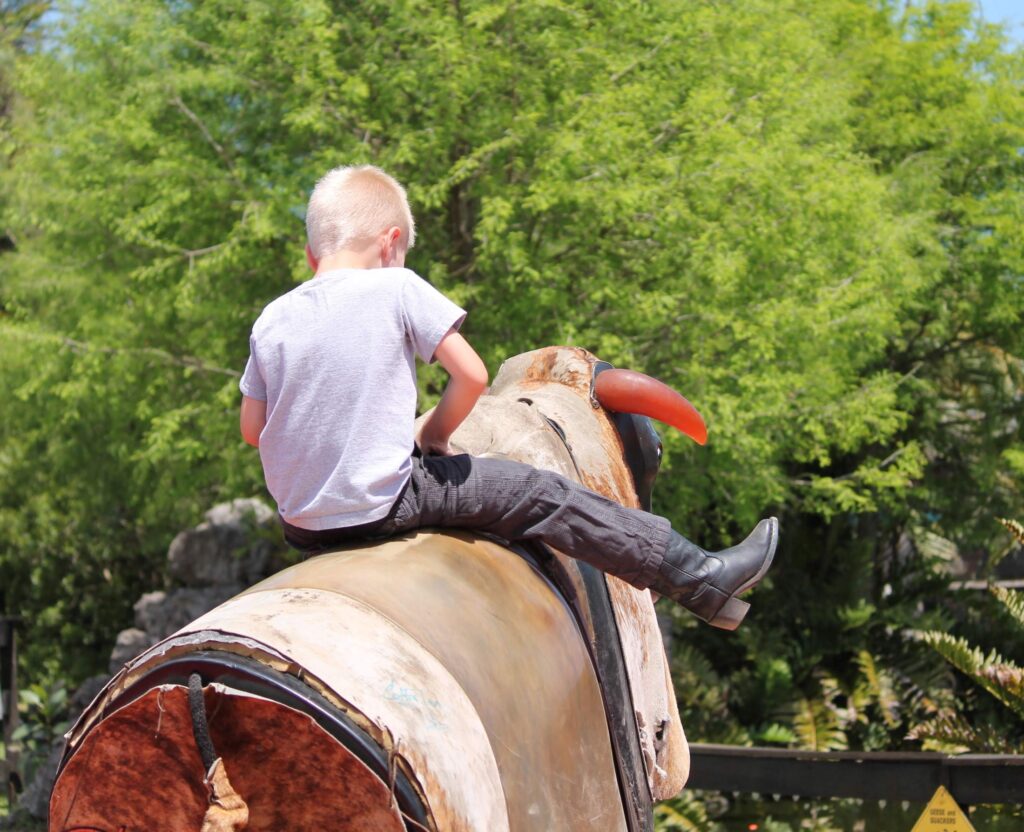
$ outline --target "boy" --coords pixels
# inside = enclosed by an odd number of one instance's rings
[[[762,521],[743,543],[719,553],[707,553],[672,530],[666,519],[617,504],[557,474],[512,461],[454,455],[448,440],[487,387],[487,371],[478,355],[458,331],[466,313],[403,265],[416,236],[404,188],[379,168],[366,166],[334,168],[317,183],[307,207],[307,259],[315,277],[269,304],[252,327],[249,358],[240,386],[243,397],[239,424],[245,441],[259,448],[269,490],[276,501],[287,541],[310,554],[359,538],[383,537],[427,526],[483,530],[508,540],[536,539],[633,584],[671,598],[714,626],[735,630],[750,607],[736,596],[757,584],[772,562],[778,535],[776,518]],[[437,360],[452,377],[439,403],[417,438],[423,457],[413,456],[416,396],[415,355],[427,363]]]

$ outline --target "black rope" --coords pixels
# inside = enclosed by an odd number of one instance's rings
[[[188,686],[189,692],[188,696],[194,737],[201,756],[205,772],[209,771],[217,757],[210,735],[207,719],[203,691],[202,680],[199,673],[194,673],[189,676]]]

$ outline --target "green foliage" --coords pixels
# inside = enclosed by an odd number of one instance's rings
[[[920,740],[924,749],[951,754],[971,752],[981,752],[999,754],[1019,754],[1019,746],[1007,738],[1001,727],[988,724],[978,724],[956,709],[947,709],[932,715],[929,720],[912,728],[908,735],[913,739]]]
[[[655,829],[659,832],[712,832],[713,828],[703,804],[692,792],[685,792],[679,796],[668,801],[662,802],[655,807]]]
[[[793,724],[799,747],[819,751],[842,750],[848,748],[848,741],[842,728],[836,706],[835,699],[839,692],[835,685],[828,685],[819,699],[803,699],[798,702],[793,719]]]
[[[695,739],[872,748],[903,747],[910,727],[949,710],[954,683],[910,630],[949,630],[959,603],[936,604],[949,587],[944,565],[914,544],[933,534],[976,551],[995,551],[989,512],[1009,513],[1022,497],[1024,246],[1022,171],[1024,58],[961,2],[872,3],[861,0],[525,4],[396,2],[93,0],[65,5],[43,27],[42,49],[6,47],[0,215],[14,250],[0,253],[0,384],[6,395],[0,429],[0,603],[29,621],[23,663],[34,679],[81,678],[98,667],[139,592],[154,587],[171,536],[217,500],[263,492],[258,458],[237,436],[237,381],[247,353],[247,330],[264,304],[305,277],[302,215],[315,178],[340,163],[375,162],[407,183],[421,234],[408,262],[470,311],[465,332],[493,369],[508,355],[550,343],[579,343],[614,363],[657,375],[695,400],[709,422],[711,441],[703,450],[668,434],[655,507],[702,544],[731,540],[771,506],[783,516],[782,548],[745,627],[727,640],[674,614],[680,639],[673,666],[688,733]],[[440,370],[421,375],[425,406],[441,391]]]
[[[1019,627],[1024,631],[1024,595],[1018,592],[993,584],[990,588],[992,595],[998,600],[1005,610],[1014,620]]]
[[[1024,545],[1024,527],[1018,521],[1002,518],[997,518],[998,522],[1008,530],[1015,539],[1017,543]]]
[[[1002,725],[998,730],[982,721],[970,718],[966,708],[949,708],[939,714],[939,718],[917,726],[914,731],[915,737],[925,740],[931,747],[961,750],[998,750],[1004,753],[1019,753],[1021,730],[1024,726],[1024,668],[994,649],[987,651],[974,645],[968,639],[943,631],[930,630],[922,633],[920,638],[955,668],[1005,706],[1015,715],[1010,732]],[[1020,635],[1024,635],[1024,593],[993,584],[989,591],[1004,612],[1018,628]],[[1019,522],[1000,519],[1000,523],[1020,542],[1024,542]],[[1000,641],[1007,643],[1004,633]]]
[[[953,677],[927,646],[912,637],[913,630],[927,620],[929,628],[949,628],[952,618],[948,606],[934,603],[948,593],[949,578],[942,571],[945,562],[920,556],[883,558],[866,547],[831,559],[810,546],[802,529],[790,527],[778,560],[783,577],[770,573],[743,628],[727,636],[694,624],[684,611],[667,609],[682,644],[673,667],[683,719],[692,741],[717,741],[722,726],[730,726],[737,742],[821,749],[912,750],[920,744],[907,736],[912,728],[952,704]],[[834,532],[840,537],[848,527],[843,525]]]
[[[1021,51],[1005,50],[996,31],[975,21],[967,3],[908,4],[903,7],[827,3],[832,62],[833,93],[846,103],[848,137],[887,189],[884,209],[903,237],[901,277],[892,284],[899,320],[880,353],[871,358],[871,336],[880,332],[874,321],[852,366],[859,385],[844,397],[841,388],[829,387],[807,433],[793,430],[804,423],[780,417],[790,435],[771,442],[786,455],[790,479],[783,499],[789,508],[776,565],[755,597],[755,609],[742,631],[726,641],[712,632],[681,630],[690,645],[728,681],[729,711],[750,733],[812,747],[913,748],[930,741],[916,726],[943,724],[962,690],[908,634],[920,629],[948,631],[954,621],[984,619],[975,599],[949,594],[945,565],[925,544],[930,536],[956,542],[962,552],[999,550],[988,519],[993,508],[1020,505],[1019,424],[1023,413],[1021,228],[1010,216],[1020,208],[1021,140]],[[783,662],[791,685],[772,688],[764,668]],[[824,450],[809,444],[796,451],[793,441],[820,436]],[[720,497],[682,492],[687,501]],[[832,412],[850,421],[841,426],[829,423]],[[1006,731],[1007,718],[984,710]],[[724,475],[712,469],[709,478],[717,487]],[[823,340],[812,336],[808,345],[821,350]],[[888,292],[882,279],[870,291]],[[740,475],[748,472],[736,464],[726,467]],[[722,510],[732,512],[736,502],[727,499]],[[753,456],[753,477],[763,470]]]
[[[972,646],[964,639],[949,634],[931,631],[923,635],[923,639],[956,668],[970,677],[1024,719],[1024,671],[1013,663],[1005,659],[994,649],[986,653],[981,649]]]
[[[684,642],[672,649],[671,660],[671,669],[680,714],[688,736],[708,742],[727,744],[750,744],[751,737],[729,710],[730,682],[716,671],[708,657]]]
[[[20,722],[11,737],[11,751],[17,754],[22,782],[30,783],[36,772],[45,761],[55,742],[67,731],[68,692],[64,683],[58,683],[49,688],[39,684],[34,684],[19,691],[18,708]]]
[[[885,726],[891,729],[897,727],[901,703],[892,674],[880,666],[873,655],[868,650],[860,650],[857,660],[861,673],[861,680],[856,692],[858,695],[854,698],[860,703],[873,703],[877,705],[877,712]],[[859,716],[859,721],[867,723],[867,718]]]

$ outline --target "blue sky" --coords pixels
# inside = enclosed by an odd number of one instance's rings
[[[1018,43],[1024,42],[1024,0],[976,0],[985,20],[991,22],[1001,22],[1007,24],[1007,31],[1011,38]]]

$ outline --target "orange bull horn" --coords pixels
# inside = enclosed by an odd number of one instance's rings
[[[677,428],[701,445],[705,445],[707,438],[706,424],[698,411],[687,399],[664,383],[642,373],[625,369],[608,369],[598,374],[594,383],[594,394],[602,406],[611,411],[644,415]]]

